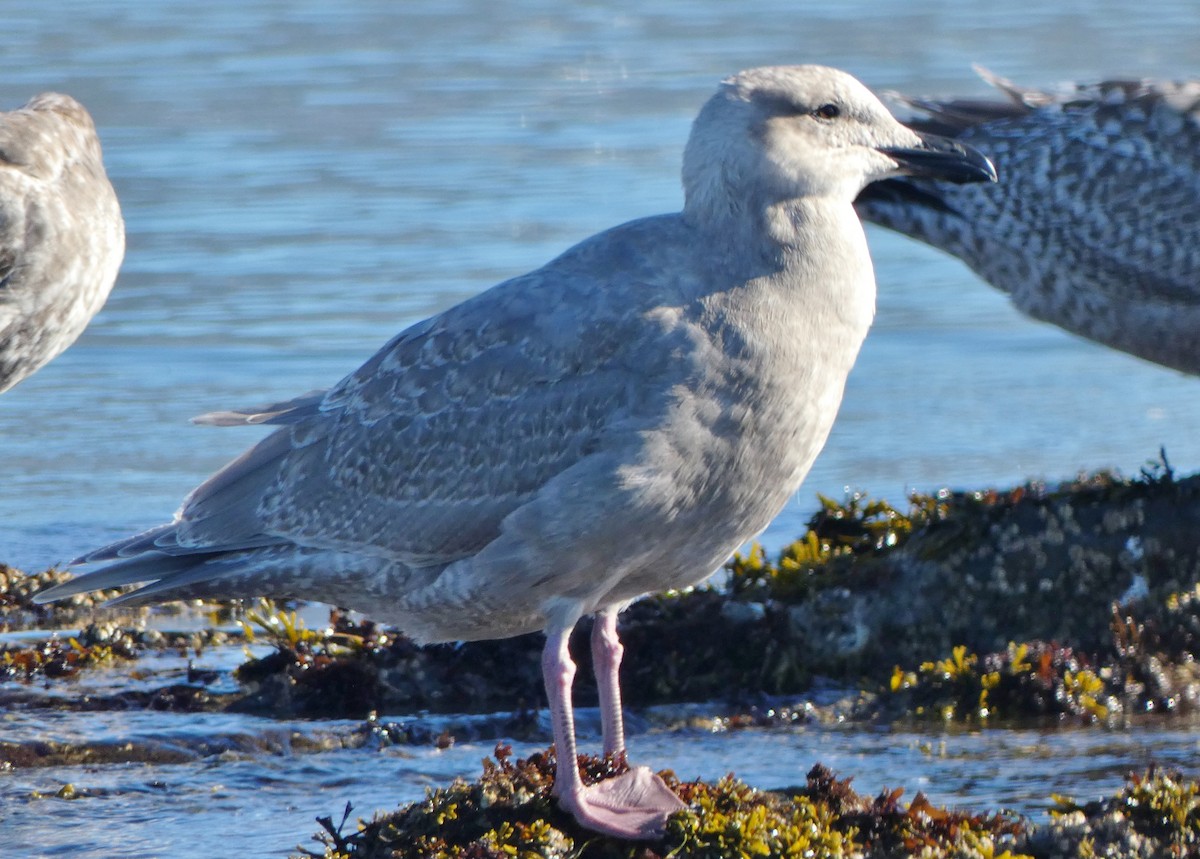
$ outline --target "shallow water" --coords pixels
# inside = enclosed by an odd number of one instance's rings
[[[23,744],[42,742],[90,744],[99,760],[114,757],[124,762],[14,770],[0,774],[0,824],[10,856],[139,857],[281,856],[301,844],[312,850],[316,816],[340,816],[346,801],[355,807],[350,821],[414,800],[457,777],[477,777],[481,758],[492,753],[494,740],[462,742],[442,751],[429,747],[344,747],[360,723],[336,720],[280,721],[236,714],[168,714],[146,711],[83,713],[17,710],[0,717],[0,740]],[[935,803],[976,810],[1008,810],[1045,821],[1052,792],[1086,801],[1118,790],[1125,774],[1155,763],[1196,775],[1200,743],[1194,724],[1121,730],[992,730],[922,731],[846,726],[809,726],[787,729],[705,730],[703,715],[719,708],[698,706],[660,709],[630,719],[632,756],[660,768],[673,768],[682,779],[716,779],[731,771],[752,785],[771,789],[801,784],[812,765],[820,761],[867,795],[902,786],[909,800],[922,791]],[[163,683],[179,677],[187,662],[165,656],[137,666]],[[206,649],[202,667],[227,670],[238,661],[238,647]],[[599,747],[597,712],[587,708],[578,713],[584,749]],[[77,693],[106,691],[116,684],[97,671],[71,683]],[[518,757],[544,748],[550,734],[543,713],[544,742],[513,742]],[[435,730],[458,717],[417,717]],[[53,796],[67,783],[83,796],[68,800]],[[689,729],[664,729],[690,712]],[[166,762],[146,762],[145,749]]]
[[[128,224],[129,250],[119,282],[106,308],[74,348],[0,400],[5,489],[0,498],[1,561],[36,570],[168,517],[190,487],[257,438],[255,430],[195,429],[186,419],[206,410],[268,401],[334,383],[403,326],[510,275],[526,271],[592,232],[631,218],[679,207],[679,154],[694,112],[721,76],[748,65],[812,60],[848,68],[875,88],[934,94],[985,92],[968,65],[975,60],[1020,81],[1037,84],[1110,75],[1194,75],[1200,10],[1194,3],[1005,5],[925,0],[882,15],[870,3],[757,3],[754,16],[719,2],[683,2],[657,13],[629,14],[610,3],[364,2],[334,13],[325,3],[215,0],[200,15],[190,4],[90,3],[74,0],[49,11],[29,2],[7,11],[1,103],[14,106],[41,89],[60,88],[77,95],[95,114]],[[906,490],[1067,477],[1082,469],[1117,467],[1133,473],[1164,444],[1178,467],[1200,468],[1197,383],[1020,317],[958,262],[877,229],[871,235],[880,286],[878,321],[859,362],[832,438],[804,488],[766,536],[774,546],[796,535],[821,492],[857,486],[895,498]]]
[[[168,517],[190,487],[253,441],[257,432],[190,428],[194,413],[280,398],[337,381],[400,328],[507,276],[529,270],[598,228],[679,206],[678,161],[689,123],[717,79],[742,67],[779,62],[822,62],[849,69],[874,88],[932,94],[982,94],[971,61],[1030,85],[1117,75],[1195,76],[1200,9],[1193,1],[990,4],[977,0],[915,0],[901,9],[863,2],[731,4],[696,0],[638,14],[611,3],[364,1],[340,9],[318,1],[214,0],[207,3],[27,2],[6,5],[1,103],[13,107],[40,89],[62,89],[79,97],[94,113],[127,221],[129,252],[112,299],[75,347],[0,400],[0,561],[36,570]],[[1022,317],[960,264],[891,234],[870,232],[880,289],[878,321],[862,354],[831,440],[802,491],[765,536],[771,546],[792,538],[815,506],[814,493],[861,487],[894,499],[909,488],[969,487],[1112,466],[1133,473],[1163,445],[1177,468],[1200,469],[1200,393],[1194,380],[1111,352]],[[215,831],[230,855],[280,855],[349,798],[363,812],[415,796],[454,773],[473,774],[490,743],[450,750],[224,755],[179,765],[130,765],[0,773],[0,822],[12,856],[196,856]],[[736,770],[763,787],[798,781],[814,759],[832,764],[865,791],[887,784],[927,790],[936,800],[1034,807],[1053,789],[1092,795],[1113,787],[1120,771],[1148,760],[1193,761],[1196,741],[1184,731],[921,735],[808,730],[695,736],[645,734],[633,744],[638,758],[692,776]],[[280,726],[142,714],[116,720],[63,715],[60,729],[85,733],[278,731]],[[74,802],[27,798],[66,781],[111,792]],[[30,716],[0,715],[0,739]]]

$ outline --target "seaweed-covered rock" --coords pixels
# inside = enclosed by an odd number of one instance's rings
[[[328,859],[366,859],[401,856],[411,859],[491,859],[573,857],[580,859],[657,859],[675,855],[695,859],[740,859],[796,856],[869,859],[905,855],[929,857],[1018,857],[1011,851],[1028,828],[1022,819],[1005,815],[979,815],[936,808],[920,794],[906,807],[899,800],[903,790],[888,791],[873,799],[859,795],[819,764],[809,772],[805,785],[788,791],[757,791],[729,775],[715,783],[679,781],[670,771],[659,774],[689,807],[669,818],[664,836],[656,842],[629,843],[584,830],[551,799],[555,758],[551,752],[512,762],[510,748],[498,744],[495,761],[485,760],[482,778],[472,783],[457,781],[451,787],[430,792],[424,800],[359,825],[354,833],[342,834],[351,811],[348,807],[340,826],[323,817],[322,853],[304,851],[306,856]],[[625,770],[625,761],[580,757],[587,783]]]
[[[1167,711],[1200,699],[1193,655],[1200,635],[1196,582],[1200,579],[1200,505],[1200,476],[1177,480],[1165,462],[1130,481],[1105,472],[1050,489],[1036,483],[1008,491],[913,495],[907,513],[863,495],[823,503],[804,536],[769,561],[760,548],[732,560],[726,585],[650,597],[631,606],[620,618],[626,657],[622,667],[625,702],[632,706],[718,699],[740,705],[765,696],[800,694],[818,674],[880,689],[896,667],[938,663],[961,647],[983,661],[1002,662],[1011,642],[1026,642],[1059,669],[1055,687],[1039,660],[1039,674],[1014,679],[1000,672],[1001,685],[984,696],[958,682],[958,693],[973,692],[975,713],[990,710],[1019,710],[1021,715],[1062,713],[1098,717],[1119,712],[1105,697]],[[281,636],[279,653],[242,668],[251,693],[242,706],[277,714],[365,717],[372,710],[481,712],[535,708],[543,704],[540,664],[541,635],[422,648],[367,624],[334,629],[327,638]],[[572,649],[578,662],[576,701],[585,706],[595,701],[586,619],[573,636]],[[1106,680],[1103,694],[1090,688],[1097,677]],[[993,682],[997,667],[977,673]],[[957,713],[968,712],[965,699],[956,701]],[[1022,695],[1032,706],[1010,707]],[[1112,607],[1123,601],[1118,625]]]
[[[114,590],[78,595],[62,602],[48,605],[36,605],[31,598],[38,592],[65,581],[72,577],[66,571],[51,569],[31,574],[0,563],[0,632],[50,626],[59,627],[73,625],[90,618],[96,607],[120,592]],[[140,614],[143,610],[131,610],[130,616]]]
[[[320,853],[304,850],[302,856],[326,859],[492,859],[570,857],[577,859],[742,859],[804,856],[814,859],[892,859],[899,856],[938,859],[1041,859],[1188,857],[1200,855],[1200,785],[1177,774],[1151,771],[1128,777],[1127,785],[1114,796],[1080,805],[1069,798],[1055,796],[1051,822],[1040,825],[1010,813],[963,811],[936,807],[921,793],[904,805],[902,789],[886,790],[875,797],[862,796],[822,765],[814,766],[801,787],[759,792],[729,775],[716,783],[679,781],[670,771],[660,775],[689,807],[669,818],[663,838],[652,842],[626,842],[589,832],[556,807],[551,797],[554,768],[552,752],[512,762],[510,748],[498,744],[495,761],[485,759],[482,776],[474,782],[457,781],[450,787],[429,792],[425,799],[356,826],[353,832],[344,833],[353,809],[347,807],[339,825],[321,817]],[[580,757],[587,782],[624,770],[624,762]]]
[[[17,680],[30,681],[34,679],[69,677],[88,667],[124,659],[136,659],[142,647],[136,635],[111,624],[91,623],[76,635],[65,639],[56,636],[47,641],[28,645],[0,645],[0,680]]]
[[[1027,839],[1028,849],[1037,855],[1053,859],[1060,857],[1085,857],[1124,859],[1147,859],[1161,857],[1192,857],[1200,855],[1200,785],[1175,773],[1166,773],[1152,769],[1146,773],[1131,775],[1125,788],[1110,798],[1079,804],[1067,797],[1056,797],[1052,823],[1031,832]]]
[[[1006,492],[949,492],[913,496],[907,513],[857,494],[841,504],[826,500],[803,538],[769,562],[760,550],[730,562],[734,593],[748,598],[791,602],[795,640],[816,673],[845,666],[862,669],[890,662],[910,663],[933,659],[959,645],[978,652],[1003,651],[1009,641],[1055,640],[1084,651],[1097,651],[1109,638],[1110,605],[1141,594],[1156,599],[1191,589],[1200,578],[1200,543],[1194,523],[1200,519],[1200,475],[1178,480],[1164,462],[1130,481],[1107,472],[1084,477],[1052,489],[1034,483]]]
[[[1134,714],[1200,712],[1200,669],[1192,650],[1200,623],[1200,585],[1188,592],[1168,596],[1166,600],[1141,599],[1129,607],[1111,606],[1109,639],[1091,654],[1053,641],[1010,642],[1004,651],[978,655],[959,644],[948,657],[921,663],[915,671],[894,667],[882,711],[893,717],[900,714],[958,721],[1023,720],[1032,717],[1072,717],[1083,721],[1118,722]]]
[[[718,700],[744,708],[766,697],[803,693],[817,675],[870,689],[887,688],[889,677],[928,696],[907,709],[929,712],[1077,715],[1101,719],[1125,711],[1194,709],[1200,699],[1200,671],[1194,658],[1200,637],[1200,495],[1200,475],[1177,480],[1164,459],[1130,481],[1109,473],[1086,476],[1053,489],[1034,483],[1011,490],[914,494],[905,511],[858,493],[839,503],[824,498],[805,535],[771,560],[758,548],[729,562],[727,579],[712,587],[654,596],[632,605],[621,617],[624,701],[631,706]],[[280,716],[366,718],[371,712],[529,712],[545,705],[540,666],[541,636],[423,647],[373,624],[338,616],[325,631],[304,630],[291,614],[268,607],[246,629],[249,638],[257,628],[279,648],[237,672],[246,690],[234,708]],[[0,570],[0,619],[28,618],[30,593],[63,575],[49,570],[41,579]],[[578,664],[576,700],[583,707],[596,701],[586,619],[576,629],[571,646]],[[953,657],[957,647],[977,661],[971,670],[914,684],[904,680]],[[1005,655],[1014,641],[1038,652],[1034,673],[1005,670]],[[10,671],[38,670],[36,653],[10,660]]]

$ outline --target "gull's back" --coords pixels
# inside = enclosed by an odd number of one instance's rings
[[[996,185],[939,186],[903,179],[886,181],[866,188],[856,205],[863,218],[924,241],[961,258],[984,279],[1007,293],[1023,312],[1104,344],[1192,374],[1200,369],[1200,222],[1200,82],[1110,81],[1053,94],[1023,89],[984,73],[1008,97],[1004,101],[964,100],[941,102],[913,99],[909,103],[929,116],[912,127],[954,136],[986,153],[997,165],[1001,181]]]
[[[99,142],[91,116],[77,101],[63,94],[43,93],[18,110],[0,114],[0,392],[9,389],[71,345],[105,301],[113,285],[124,254],[124,227],[117,199],[104,170]]]

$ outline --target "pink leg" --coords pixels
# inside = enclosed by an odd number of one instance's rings
[[[571,692],[575,669],[568,647],[570,628],[548,630],[542,662],[544,680],[549,698],[557,764],[554,792],[563,808],[573,815],[583,827],[620,838],[637,839],[653,838],[662,834],[667,817],[685,806],[665,784],[646,767],[635,768],[618,777],[585,787],[578,769]],[[619,712],[619,694],[616,689],[615,678],[619,655],[611,673],[614,680],[611,691]],[[605,716],[606,745],[610,736],[609,717]],[[615,731],[620,731],[619,714]],[[615,638],[615,613],[612,621]]]
[[[572,700],[572,687],[576,667],[570,656],[568,645],[571,628],[548,632],[542,659],[543,677],[549,700],[557,767],[554,792],[559,797],[581,795],[584,789],[577,765],[577,753]]]
[[[617,755],[625,752],[623,719],[619,681],[619,670],[624,649],[617,634],[617,610],[607,609],[596,614],[591,639],[591,651],[599,696],[605,755]]]

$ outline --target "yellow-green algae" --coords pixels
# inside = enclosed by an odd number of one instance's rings
[[[906,710],[917,716],[932,716],[945,721],[991,721],[1022,719],[1034,716],[1076,716],[1088,721],[1103,721],[1123,711],[1122,701],[1109,691],[1103,678],[1112,676],[1111,668],[1093,669],[1072,650],[1052,643],[1009,643],[1005,651],[980,657],[963,646],[954,647],[951,657],[922,663],[916,671],[906,671],[896,666],[889,682],[890,693],[907,698]]]
[[[946,520],[951,514],[949,490],[934,494],[910,493],[908,512],[901,512],[883,499],[871,499],[866,492],[850,492],[842,503],[818,493],[820,508],[809,521],[805,534],[782,549],[774,561],[768,560],[762,545],[754,543],[746,556],[737,552],[727,564],[732,594],[798,602],[820,589],[844,582],[849,570],[862,568],[862,561],[902,546],[914,532],[932,523]]]
[[[65,638],[53,637],[47,641],[28,645],[0,645],[0,680],[16,680],[31,681],[35,679],[67,677],[74,676],[83,669],[112,663],[116,661],[136,659],[143,647],[132,633],[111,625],[91,623],[77,635]]]
[[[1028,842],[1039,854],[1054,859],[1058,857],[1144,859],[1200,857],[1200,784],[1175,772],[1165,772],[1152,768],[1147,773],[1129,775],[1126,787],[1111,797],[1082,804],[1068,797],[1055,796],[1051,825],[1031,833]]]
[[[428,792],[425,799],[346,830],[352,811],[348,805],[339,824],[322,817],[321,853],[302,849],[302,856],[329,859],[552,859],[683,859],[769,859],[787,857],[814,859],[882,859],[901,856],[931,859],[1053,859],[1192,857],[1200,855],[1200,785],[1175,773],[1152,770],[1128,776],[1126,786],[1111,797],[1084,803],[1062,796],[1051,797],[1051,821],[1039,824],[1009,813],[977,813],[936,807],[921,793],[904,805],[901,789],[885,790],[874,798],[862,796],[820,764],[812,768],[802,788],[759,792],[729,775],[715,783],[680,781],[669,771],[660,774],[689,807],[671,817],[660,840],[633,843],[586,832],[556,806],[550,796],[554,764],[552,752],[512,762],[510,747],[497,745],[495,760],[485,759],[482,776],[475,782],[456,781],[450,787]],[[580,757],[588,782],[623,769],[623,762]]]
[[[1091,655],[1052,641],[1010,642],[1004,651],[980,655],[959,644],[948,657],[923,662],[915,670],[894,666],[888,685],[891,710],[949,721],[984,722],[1046,716],[1109,723],[1140,713],[1196,712],[1200,707],[1200,667],[1194,657],[1200,637],[1200,584],[1186,592],[1172,594],[1162,601],[1145,598],[1130,606],[1112,605],[1109,642]]]
[[[887,791],[872,799],[860,795],[822,766],[813,767],[804,786],[783,792],[757,791],[729,775],[715,783],[679,781],[669,770],[660,774],[689,807],[669,818],[663,838],[652,842],[627,842],[585,831],[555,805],[552,796],[554,758],[549,752],[513,762],[510,748],[498,744],[495,760],[485,760],[482,777],[474,782],[456,781],[450,787],[429,792],[424,800],[358,825],[353,833],[344,833],[350,808],[338,826],[328,818],[321,819],[323,853],[304,851],[304,856],[328,859],[374,859],[391,856],[412,859],[657,859],[686,856],[692,859],[755,859],[759,857],[859,857],[865,859],[900,856],[1018,859],[1017,844],[1028,828],[1024,820],[1010,815],[980,815],[936,808],[920,793],[907,806],[900,802],[901,790]],[[580,761],[588,782],[625,769],[623,762],[581,756]]]

